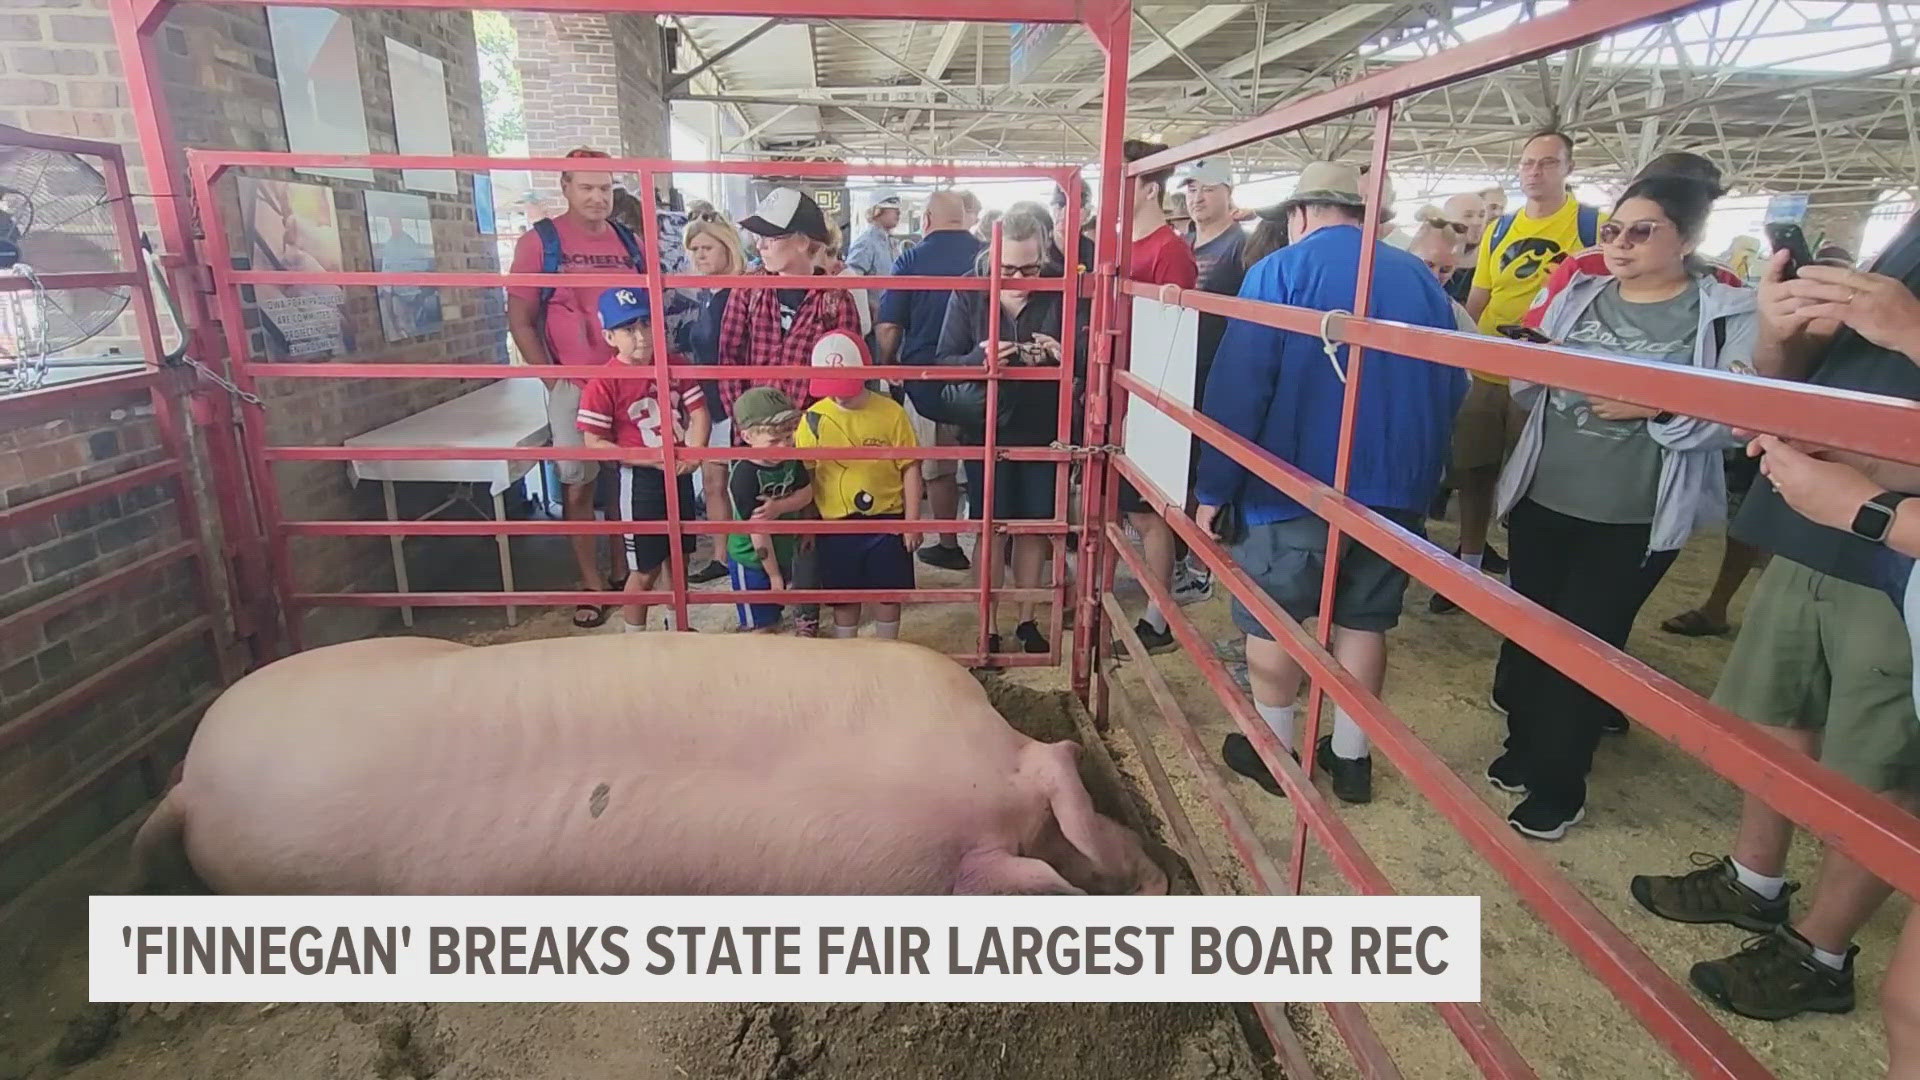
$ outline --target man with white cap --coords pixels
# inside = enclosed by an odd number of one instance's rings
[[[1231,169],[1224,158],[1202,158],[1179,168],[1175,185],[1184,191],[1193,226],[1187,235],[1198,270],[1198,289],[1226,296],[1238,296],[1245,270],[1242,260],[1247,232],[1235,218]],[[1203,406],[1202,394],[1227,321],[1223,316],[1201,313],[1198,320],[1194,407]],[[1185,579],[1193,591],[1210,593],[1211,571],[1198,558],[1190,558],[1182,543],[1180,555],[1187,560]]]
[[[1197,478],[1198,524],[1211,531],[1221,506],[1234,504],[1245,535],[1230,537],[1234,559],[1292,619],[1332,618],[1332,654],[1376,695],[1382,686],[1386,662],[1385,633],[1399,621],[1408,575],[1392,563],[1348,539],[1343,546],[1332,611],[1318,611],[1328,533],[1326,522],[1213,447],[1203,445]],[[1315,161],[1304,169],[1294,193],[1283,203],[1291,243],[1248,269],[1241,297],[1323,311],[1352,307],[1363,242],[1373,243],[1370,317],[1441,329],[1455,328],[1454,310],[1434,274],[1417,257],[1360,233],[1365,211],[1359,170],[1341,163]],[[1326,483],[1332,482],[1338,450],[1345,385],[1352,359],[1331,361],[1318,337],[1236,320],[1227,325],[1209,379],[1203,412],[1226,428]],[[1454,414],[1466,389],[1461,370],[1369,348],[1361,370],[1348,496],[1418,536],[1449,447]],[[1233,619],[1243,632],[1256,709],[1283,745],[1293,749],[1302,670],[1237,597]],[[1313,749],[1340,799],[1361,804],[1372,797],[1368,741],[1352,718],[1336,707],[1332,732]],[[1277,795],[1283,791],[1243,735],[1234,733],[1221,748],[1227,764]]]
[[[862,323],[852,297],[843,289],[759,289],[734,289],[722,319],[717,355],[718,363],[743,367],[807,366],[815,343],[825,334],[839,328],[860,336]],[[761,238],[762,274],[810,276],[825,274],[815,264],[815,256],[829,236],[826,218],[816,202],[798,189],[784,186],[770,190],[753,215],[740,222],[743,229]],[[721,380],[720,390],[730,416],[733,402],[756,382],[774,385],[795,402],[809,401],[806,379],[753,379],[743,371],[743,377]]]
[[[868,227],[850,244],[845,262],[848,268],[858,274],[874,276],[888,274],[899,254],[892,233],[901,220],[903,203],[900,196],[890,191],[883,190],[876,193],[876,199],[866,212]]]

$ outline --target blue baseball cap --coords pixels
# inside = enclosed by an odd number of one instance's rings
[[[604,291],[599,300],[599,316],[604,329],[611,330],[626,326],[637,321],[650,321],[650,296],[647,289],[634,287],[617,287]]]

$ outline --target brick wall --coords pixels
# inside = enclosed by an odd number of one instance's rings
[[[179,138],[189,145],[287,150],[265,13],[261,8],[188,7],[177,9],[162,30],[162,60]],[[355,26],[370,147],[374,153],[397,152],[385,41],[388,37],[441,59],[446,68],[454,153],[484,153],[485,144],[471,16],[464,12],[398,12],[363,9],[348,12]],[[467,382],[388,380],[267,380],[260,387],[267,404],[269,443],[334,444],[474,388]],[[333,359],[402,362],[506,362],[505,306],[501,290],[442,290],[442,329],[426,337],[386,342],[373,288],[348,289],[343,314],[355,348]],[[385,541],[303,537],[292,547],[297,589],[317,591],[387,590],[395,587]],[[378,485],[352,486],[343,462],[277,464],[284,511],[294,519],[383,517]],[[445,271],[492,271],[499,267],[493,240],[478,234],[472,207],[471,177],[458,173],[459,195],[424,193],[430,203],[438,268]],[[404,191],[397,172],[379,171],[373,184],[281,170],[248,170],[248,175],[323,184],[333,189],[345,268],[373,269],[363,192],[372,189]],[[311,644],[363,637],[391,613],[376,609],[332,608],[309,612],[304,630]],[[239,235],[237,198],[230,180],[218,205],[230,237]],[[247,310],[250,346],[256,359],[265,357],[265,333],[256,310]],[[427,493],[406,491],[410,508]],[[415,587],[440,585],[426,576]]]
[[[168,652],[168,657],[38,726],[23,740],[0,736],[0,836],[48,801],[161,729],[217,687],[217,665],[210,639],[202,634]],[[0,724],[20,719],[117,660],[171,633],[203,613],[190,562],[173,562],[148,578],[31,625],[0,631]],[[174,486],[161,481],[0,532],[0,621],[104,574],[177,545],[184,539]],[[141,392],[9,416],[0,430],[0,505],[9,508],[157,462],[165,457],[151,404]],[[134,775],[114,778],[60,814],[0,860],[0,903],[134,809],[149,796],[146,786]],[[182,724],[160,739],[162,757],[180,754],[187,728]]]
[[[182,750],[192,706],[217,684],[213,645],[197,638],[160,664],[19,738],[0,735],[0,838],[85,777],[100,775],[102,781],[0,858],[0,902],[140,805],[150,792],[138,769],[99,773],[170,721],[187,720],[169,740],[156,740],[162,761]],[[104,0],[0,0],[0,121],[39,131],[117,141],[127,147],[135,191],[147,190]],[[176,135],[187,146],[287,149],[264,10],[185,4],[158,30],[158,51]],[[0,626],[0,734],[7,725],[204,612],[185,562],[138,584],[33,625]],[[0,535],[0,620],[181,540],[171,487],[139,488]],[[161,455],[153,418],[130,398],[79,401],[0,417],[0,499],[9,508],[155,460]],[[448,80],[450,122],[456,154],[485,152],[472,21],[465,12],[353,12],[371,150],[396,150],[384,38],[392,38],[443,60]],[[333,444],[471,388],[468,384],[426,380],[276,380],[265,382],[269,442]],[[444,291],[442,330],[435,335],[388,344],[381,329],[373,289],[352,289],[345,311],[360,349],[337,360],[506,361],[504,298],[499,290]],[[387,543],[379,539],[327,539],[297,548],[297,588],[327,591],[392,589]],[[283,505],[296,518],[371,518],[383,515],[377,486],[350,487],[345,463],[279,465]],[[496,270],[494,243],[477,235],[467,176],[456,196],[429,195],[438,265],[443,270]],[[334,178],[282,176],[333,188],[346,268],[372,269],[362,190],[402,190],[398,173],[378,172],[372,186]],[[313,614],[306,627],[309,644],[362,636],[390,613],[375,609],[330,609]],[[205,517],[213,514],[205,467],[196,459],[191,480]],[[237,209],[230,181],[216,208],[232,228]],[[259,315],[250,309],[245,316],[258,350]],[[419,573],[415,588],[447,585]],[[225,567],[215,566],[215,585],[224,593]],[[152,227],[153,207],[142,205],[142,219]]]
[[[516,32],[524,99],[523,113],[529,152],[533,156],[561,155],[576,147],[589,146],[625,156],[666,157],[669,153],[669,107],[663,92],[662,34],[654,16],[514,13],[508,16]],[[534,177],[537,188],[547,199],[558,200],[557,176]]]

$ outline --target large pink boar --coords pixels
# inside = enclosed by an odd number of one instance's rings
[[[481,647],[417,638],[378,638],[303,652],[254,672],[225,692],[200,723],[177,783],[140,831],[134,850],[148,886],[192,872],[216,892],[295,894],[874,894],[1164,892],[1167,881],[1131,832],[1095,811],[1076,771],[1076,744],[1035,742],[1009,727],[968,672],[936,652],[898,642],[655,633],[564,638]]]

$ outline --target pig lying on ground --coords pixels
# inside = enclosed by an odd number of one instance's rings
[[[1076,744],[1035,742],[1008,726],[967,671],[934,651],[896,642],[658,633],[559,638],[476,648],[422,637],[371,639],[299,653],[244,677],[212,705],[194,736],[179,780],[141,829],[135,844],[137,870],[147,888],[198,880],[217,892],[260,894],[805,894],[1164,893],[1167,880],[1133,833],[1096,811],[1076,772]]]

